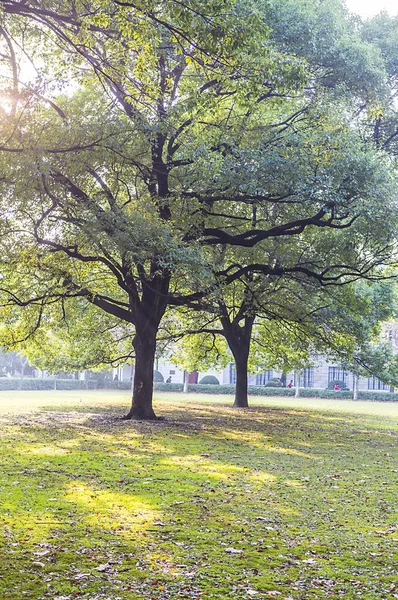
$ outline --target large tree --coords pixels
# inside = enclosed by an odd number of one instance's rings
[[[379,275],[374,269],[390,260],[396,215],[388,159],[372,140],[365,141],[352,117],[365,96],[382,93],[385,81],[384,62],[371,44],[362,43],[340,6],[314,8],[317,19],[311,26],[300,50],[284,36],[286,11],[272,12],[256,2],[147,2],[29,2],[2,0],[4,56],[10,65],[10,81],[4,82],[4,113],[2,136],[2,306],[14,329],[14,342],[27,337],[45,323],[46,308],[54,303],[86,301],[132,327],[135,364],[133,402],[129,417],[155,419],[152,403],[152,382],[157,333],[167,306],[189,305],[224,287],[259,277],[305,277],[326,285]],[[312,38],[323,31],[322,13],[334,23],[330,39],[338,38],[337,51],[311,52]],[[37,80],[28,84],[17,52],[21,45],[41,73]],[[26,308],[30,318],[10,316],[11,306]],[[387,225],[383,217],[386,210],[391,214]],[[328,37],[324,32],[323,47],[328,47]]]
[[[344,286],[320,286],[313,280],[293,280],[289,278],[279,277],[267,282],[260,280],[255,286],[253,279],[243,287],[240,282],[228,287],[223,294],[214,294],[199,311],[200,303],[190,308],[181,309],[182,317],[169,328],[175,339],[173,360],[187,370],[226,366],[232,359],[235,363],[236,383],[234,407],[248,407],[248,374],[271,368],[286,371],[300,370],[317,362],[319,356],[334,358],[349,366],[352,371],[375,375],[393,369],[389,351],[384,346],[382,353],[377,345],[380,323],[395,314],[394,287],[390,281],[379,283],[355,283]]]

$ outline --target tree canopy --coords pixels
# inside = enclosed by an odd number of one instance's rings
[[[122,322],[130,325],[135,355],[134,394],[130,417],[152,418],[152,376],[158,330],[167,307],[196,306],[233,285],[261,287],[273,278],[282,278],[286,286],[305,285],[310,281],[321,287],[383,277],[385,265],[394,260],[396,227],[396,183],[389,149],[368,134],[369,123],[380,118],[374,107],[382,103],[391,87],[387,54],[360,34],[338,3],[282,3],[234,2],[120,1],[24,3],[1,0],[3,60],[9,71],[3,77],[3,117],[1,125],[1,303],[8,339],[15,343],[35,335],[56,303],[62,308],[84,301],[108,314],[113,328]],[[27,60],[36,66],[37,79],[27,82],[23,70]]]

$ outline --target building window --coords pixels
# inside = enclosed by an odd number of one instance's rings
[[[328,382],[334,381],[336,380],[341,381],[347,383],[348,381],[348,373],[343,368],[339,367],[329,367],[328,372]]]
[[[370,377],[372,378],[368,378],[368,389],[371,390],[383,390],[387,391],[390,389],[389,385],[385,384],[376,377]]]
[[[300,371],[300,387],[305,387],[309,388],[314,386],[314,370],[311,366],[311,368],[306,368]],[[296,376],[297,371],[295,369],[293,379],[293,385],[296,386],[297,379]]]
[[[307,368],[303,369],[301,376],[301,380],[302,386],[306,388],[310,388],[314,386],[314,370],[311,366],[311,368]]]
[[[229,378],[230,384],[236,384],[236,370],[235,365],[234,363],[230,363],[229,368]]]
[[[266,370],[268,371],[263,371],[263,372],[256,375],[256,385],[259,386],[263,386],[271,379],[273,371],[271,370]]]

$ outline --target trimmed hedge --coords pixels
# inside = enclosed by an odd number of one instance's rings
[[[11,390],[77,390],[89,388],[89,389],[93,389],[97,388],[97,380],[90,380],[86,381],[71,379],[52,379],[30,378],[19,379],[7,378],[0,378],[0,391]]]
[[[106,381],[100,387],[97,380],[53,379],[29,378],[19,379],[15,378],[0,378],[0,391],[23,390],[74,390],[97,389],[112,389],[131,390],[131,381]],[[310,398],[352,399],[354,393],[350,390],[335,391],[327,389],[307,388],[300,388],[300,396]],[[189,384],[188,389],[191,393],[202,393],[218,395],[235,395],[235,384]],[[295,390],[291,388],[286,388],[258,386],[248,386],[248,395],[259,396],[278,396],[283,397],[295,395]],[[359,390],[359,400],[365,400],[391,402],[398,402],[398,394],[385,391],[374,390],[364,391]],[[162,392],[183,392],[183,383],[154,383],[154,390]]]
[[[164,378],[161,372],[155,369],[154,371],[153,380],[155,382],[163,383],[164,382]]]
[[[127,390],[131,388],[131,383],[124,381],[105,381],[101,386],[98,381],[94,379],[85,380],[67,379],[43,378],[26,378],[22,379],[14,378],[0,378],[0,391],[23,390],[73,390],[96,389],[120,389]]]
[[[212,375],[206,375],[199,381],[199,385],[219,385],[220,383],[217,377],[216,377]]]
[[[169,392],[182,392],[183,390],[183,384],[177,383],[171,383],[167,384],[167,383],[154,382],[154,391]],[[204,386],[206,388],[210,386]],[[188,386],[189,388],[192,386]]]
[[[271,378],[265,383],[263,387],[280,388],[284,387],[282,381],[278,378]]]
[[[310,398],[353,399],[353,392],[350,390],[345,390],[337,391],[321,388],[300,388],[300,396]],[[198,393],[230,395],[235,395],[235,385],[231,384],[209,385],[193,384],[189,384],[188,391],[192,393]],[[289,388],[281,388],[277,387],[273,388],[264,386],[252,386],[248,385],[248,391],[249,395],[260,396],[277,396],[286,397],[295,395],[295,389]],[[393,393],[386,391],[359,391],[359,399],[364,400],[372,400],[392,402],[398,401],[398,393]],[[154,384],[154,391],[183,392],[183,384],[161,384],[158,383]]]

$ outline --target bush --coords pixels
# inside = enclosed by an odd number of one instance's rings
[[[205,376],[199,381],[199,385],[219,385],[220,382],[219,381],[216,376],[208,375],[206,376]]]
[[[154,391],[169,392],[182,392],[183,390],[183,384],[177,383],[168,383],[170,384],[159,382],[155,382],[154,385]]]
[[[352,399],[353,395],[352,391],[348,389],[337,391],[332,390],[334,389],[314,388],[300,388],[300,397],[319,398],[344,399]]]
[[[262,387],[265,387],[280,388],[284,386],[279,378],[271,378],[271,379],[267,381],[267,383]]]
[[[333,380],[329,382],[328,387],[327,389],[332,390],[333,390],[335,385],[337,385],[342,389],[340,390],[344,390],[348,389],[348,387],[346,383],[344,381],[340,380]]]
[[[294,396],[295,392],[295,389],[289,388],[285,388],[280,386],[278,387],[273,387],[269,385],[262,386],[248,386],[248,391],[249,395],[270,396]]]
[[[115,389],[130,390],[131,388],[131,381],[127,381],[115,380],[117,381],[112,380],[108,380],[104,382],[103,390],[104,389]]]
[[[154,374],[153,379],[154,382],[164,383],[164,378],[162,374],[162,373],[157,370],[154,370]]]
[[[300,388],[300,396],[304,398],[309,398],[352,399],[353,395],[352,391],[348,389],[339,391],[321,388]],[[207,384],[203,385],[199,384],[189,384],[188,389],[189,393],[224,395],[235,395],[235,385],[231,384],[223,384],[215,385]],[[254,396],[273,396],[286,397],[295,395],[295,389],[289,388],[258,386],[248,386],[248,394]],[[383,401],[394,402],[398,401],[398,393],[393,393],[386,391],[379,391],[359,391],[359,399],[364,400]],[[183,384],[168,384],[156,383],[154,386],[155,391],[176,392],[183,392]]]
[[[0,378],[0,391],[17,390],[73,390],[96,389],[112,389],[131,390],[131,381],[105,381],[105,387],[99,386],[97,380],[52,379],[32,378]],[[336,391],[330,389],[300,388],[300,396],[310,398],[352,399],[354,393],[348,389]],[[235,392],[235,384],[220,384],[189,384],[188,389],[191,393],[202,393],[220,395],[220,394],[233,396]],[[281,397],[294,396],[296,390],[287,388],[262,386],[248,386],[248,394],[254,396],[277,396]],[[371,390],[365,391],[359,390],[359,400],[394,402],[398,402],[398,393],[392,393],[388,391]],[[168,384],[160,382],[154,382],[154,391],[175,392],[183,392],[183,384],[177,383]]]
[[[90,388],[88,389],[93,389],[97,388],[97,381],[88,381],[71,379],[41,378],[27,378],[21,379],[15,378],[6,378],[4,379],[0,379],[0,390],[76,390]]]
[[[235,385],[231,384],[188,384],[188,392],[198,393],[213,394],[226,394],[235,395]]]

